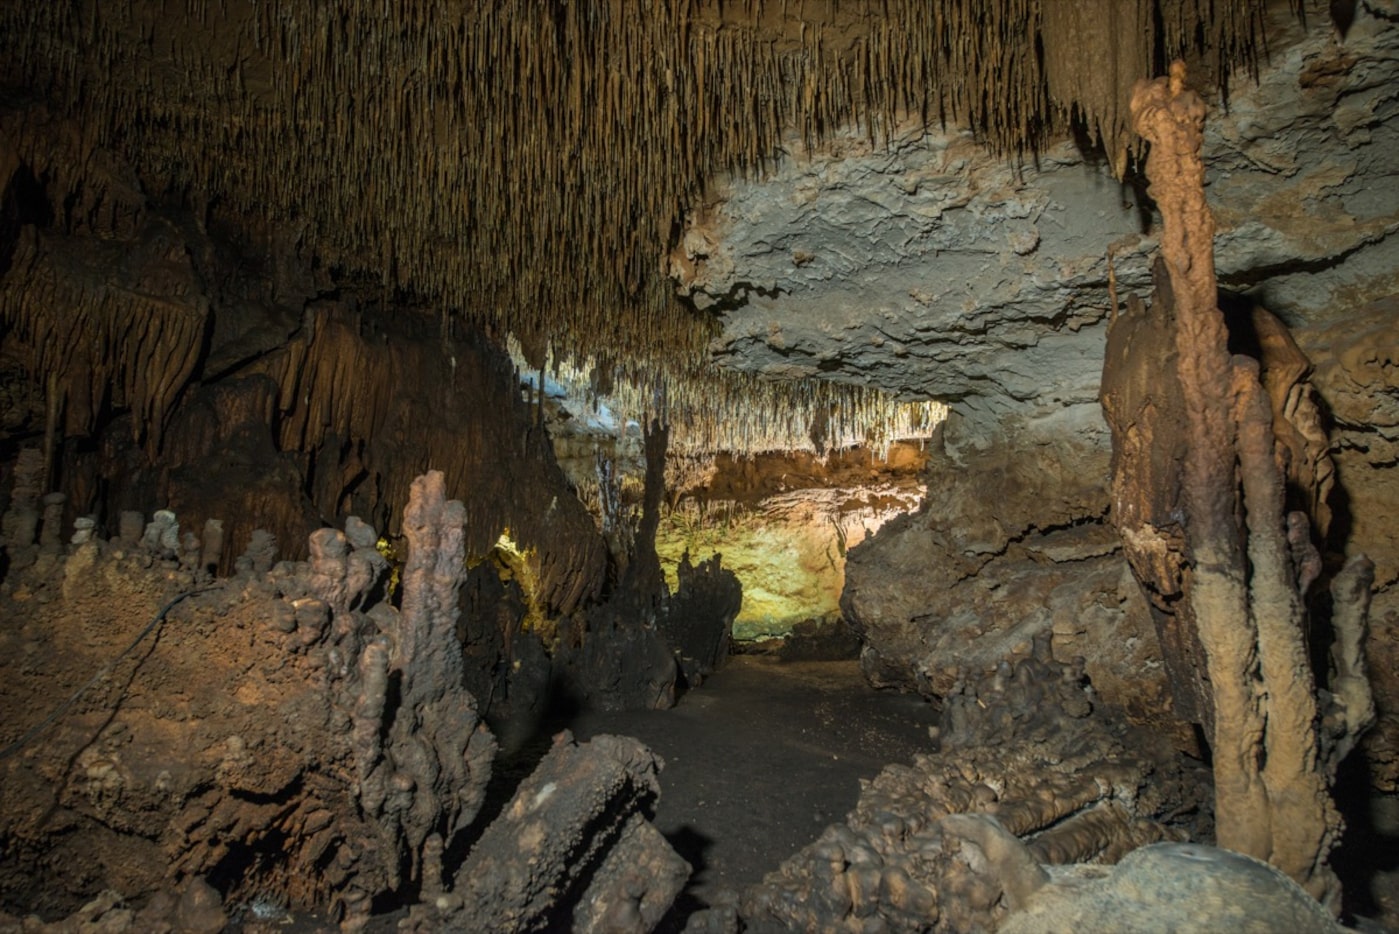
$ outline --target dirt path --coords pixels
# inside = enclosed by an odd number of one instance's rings
[[[855,662],[783,662],[764,656],[736,656],[700,689],[686,694],[673,710],[581,714],[568,725],[579,739],[610,732],[637,736],[667,761],[655,823],[696,871],[678,907],[681,914],[724,898],[723,893],[757,881],[855,806],[862,779],[869,779],[888,763],[905,762],[930,746],[926,727],[937,722],[937,709],[918,698],[870,689]]]

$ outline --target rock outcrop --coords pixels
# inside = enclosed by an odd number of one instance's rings
[[[1399,301],[1391,299],[1366,305],[1352,315],[1325,328],[1302,332],[1298,337],[1314,365],[1313,381],[1328,409],[1340,497],[1336,521],[1327,544],[1329,552],[1362,549],[1374,563],[1374,591],[1366,649],[1378,716],[1376,725],[1362,741],[1374,785],[1389,792],[1399,791],[1399,533],[1399,431]]]
[[[1233,931],[1260,934],[1288,931],[1297,934],[1338,934],[1343,930],[1320,905],[1284,874],[1262,861],[1226,850],[1196,844],[1162,843],[1141,847],[1110,869],[1098,866],[1052,867],[1049,884],[1033,893],[1022,907],[1007,917],[999,934],[1025,934],[1053,932],[1092,934],[1135,934],[1165,930]]]
[[[1095,444],[1078,442],[1070,431],[1056,436],[1008,435],[990,443],[964,437],[965,423],[954,415],[936,441],[927,476],[928,496],[918,513],[894,521],[849,553],[842,607],[853,628],[864,638],[863,665],[872,682],[944,697],[953,687],[958,669],[989,670],[1015,646],[1052,631],[1057,658],[1066,663],[1079,656],[1102,702],[1122,708],[1134,720],[1179,732],[1154,630],[1124,562],[1115,532],[1106,523],[1108,458]]]
[[[939,753],[916,756],[911,764],[891,765],[865,787],[854,811],[741,895],[733,909],[715,908],[692,919],[690,931],[721,931],[727,918],[754,932],[801,930],[978,932],[995,930],[1010,912],[1024,907],[1050,877],[1041,864],[1112,863],[1137,846],[1162,840],[1182,840],[1208,829],[1208,810],[1198,778],[1185,771],[1164,741],[1125,743],[1122,721],[1094,707],[1080,668],[1054,662],[1048,632],[986,671],[973,667],[958,671],[937,732]]]
[[[229,919],[267,908],[324,911],[348,931],[362,927],[386,899],[462,905],[493,918],[517,916],[520,899],[486,897],[489,873],[457,869],[484,800],[497,745],[465,683],[457,626],[464,562],[465,509],[447,496],[441,472],[417,478],[404,514],[407,549],[396,596],[375,529],[356,519],[312,534],[308,562],[271,562],[267,535],[257,535],[233,578],[211,578],[203,546],[163,510],[142,531],[139,513],[123,516],[122,535],[109,541],[84,524],[68,546],[59,542],[60,511],[33,517],[32,475],[12,499],[4,528],[6,557],[20,556],[0,581],[0,649],[19,662],[0,686],[0,704],[10,714],[0,734],[0,777],[7,792],[0,827],[7,853],[0,875],[2,909],[32,916],[24,930],[45,930],[43,918],[103,925],[102,930],[221,930]],[[578,748],[564,739],[514,807],[481,837],[471,858],[505,872],[503,854],[531,881],[531,916],[574,916],[580,929],[648,931],[665,912],[690,871],[647,820],[661,764],[635,740],[614,737]],[[543,802],[549,846],[532,850],[519,820]],[[553,860],[548,878],[518,861],[546,851]],[[37,451],[21,461],[37,475]],[[21,922],[0,913],[0,929]]]
[[[637,740],[604,734],[580,745],[564,730],[501,814],[478,840],[446,892],[427,893],[432,900],[416,907],[402,930],[429,933],[444,930],[499,931],[554,930],[624,934],[646,934],[654,929],[688,878],[690,869],[646,818],[660,792],[658,775],[663,763]]]

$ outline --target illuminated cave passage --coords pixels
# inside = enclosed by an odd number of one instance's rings
[[[843,628],[840,608],[847,552],[878,531],[889,519],[914,511],[921,502],[928,443],[946,415],[946,406],[935,402],[901,403],[877,399],[872,407],[850,406],[849,423],[833,425],[819,406],[797,398],[794,413],[759,430],[742,430],[767,415],[741,416],[739,425],[718,423],[693,433],[671,432],[654,546],[670,592],[681,589],[681,562],[698,565],[716,558],[740,583],[744,597],[731,631],[737,643],[787,637],[798,625],[833,631]],[[636,521],[644,491],[645,468],[641,425],[626,416],[641,407],[635,398],[602,396],[591,387],[591,373],[566,364],[543,376],[530,372],[516,347],[525,401],[542,409],[556,458],[605,537]]]
[[[840,596],[844,586],[847,551],[878,531],[888,520],[916,509],[924,493],[920,476],[927,458],[918,441],[896,443],[883,453],[865,448],[834,452],[824,459],[805,452],[737,458],[723,455],[705,469],[697,489],[677,491],[657,533],[657,549],[670,586],[678,586],[677,567],[684,556],[697,563],[717,554],[743,585],[743,604],[732,628],[735,640],[747,641],[786,636],[803,622],[817,628],[841,625]]]
[[[0,908],[0,931],[846,931],[1399,930],[1399,54],[1393,0],[944,0],[638,3],[526,0],[397,3],[0,1]]]

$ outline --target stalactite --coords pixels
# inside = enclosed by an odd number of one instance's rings
[[[879,141],[904,114],[965,123],[998,152],[1033,151],[1076,114],[1099,133],[1121,169],[1125,127],[1123,87],[1148,70],[1154,49],[1203,54],[1221,84],[1234,64],[1253,65],[1261,42],[1261,0],[1143,0],[1073,5],[1027,0],[836,4],[653,2],[635,10],[599,0],[560,5],[540,0],[413,2],[401,8],[341,0],[303,7],[185,3],[151,17],[142,6],[88,2],[8,4],[0,15],[0,81],[51,99],[150,178],[272,220],[307,218],[325,262],[381,274],[384,286],[428,296],[490,328],[571,354],[613,353],[638,357],[653,371],[676,359],[698,366],[713,324],[672,301],[659,263],[682,212],[717,172],[759,171],[782,151],[789,131],[810,148],[847,123]]]
[[[595,359],[557,358],[550,377],[561,384],[573,400],[596,394],[599,383],[607,385],[605,404],[616,420],[619,434],[630,420],[640,425],[655,419],[671,427],[670,450],[680,456],[727,451],[742,455],[771,451],[808,450],[816,453],[868,444],[883,457],[892,441],[927,439],[946,416],[947,406],[933,401],[904,402],[876,389],[820,381],[776,382],[738,373],[704,373],[675,366],[655,375],[643,366],[608,366]],[[518,369],[527,370],[535,367],[524,347],[515,339],[508,344]],[[813,439],[812,428],[819,418],[827,424],[820,450]]]
[[[187,257],[173,257],[159,225],[153,225],[137,243],[121,242],[97,248],[87,242],[77,249],[69,241],[51,240],[29,227],[21,236],[11,261],[22,273],[7,276],[0,290],[0,321],[9,326],[11,338],[24,352],[29,372],[46,380],[51,421],[61,420],[64,434],[88,435],[107,407],[129,407],[138,415],[133,421],[134,440],[154,452],[160,448],[162,432],[176,400],[193,371],[209,320],[207,300],[199,295]],[[113,281],[108,270],[122,270],[122,278]]]
[[[492,553],[502,532],[508,529],[532,562],[540,602],[553,615],[566,615],[595,595],[605,570],[605,546],[594,534],[590,517],[576,501],[549,503],[549,491],[564,489],[562,476],[550,477],[548,471],[558,469],[529,446],[544,440],[519,434],[527,416],[522,408],[490,418],[478,418],[480,408],[510,405],[508,375],[498,357],[469,342],[452,342],[445,353],[436,341],[366,339],[361,333],[360,311],[331,303],[315,308],[311,326],[280,354],[268,358],[258,367],[279,386],[278,419],[281,450],[322,451],[329,462],[316,471],[329,479],[316,504],[327,514],[339,511],[352,481],[364,472],[369,509],[381,510],[408,499],[410,478],[421,469],[441,467],[449,490],[460,491],[470,510],[465,529],[465,553],[474,561]],[[508,477],[500,468],[509,461],[505,452],[517,452],[524,472]],[[399,518],[390,514],[382,524],[389,534],[397,532]],[[349,477],[338,477],[342,459]],[[421,412],[436,413],[425,424]],[[521,491],[532,484],[532,496]]]

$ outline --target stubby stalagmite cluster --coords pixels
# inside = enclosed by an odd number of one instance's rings
[[[6,545],[13,556],[34,548],[30,566],[7,579],[7,617],[28,620],[2,636],[25,663],[3,689],[17,739],[0,752],[7,798],[0,834],[6,840],[5,898],[46,914],[67,913],[91,896],[94,882],[126,892],[169,892],[135,912],[118,896],[91,903],[110,930],[191,929],[191,902],[200,905],[200,929],[218,931],[232,915],[258,905],[325,909],[347,930],[366,924],[377,898],[422,898],[492,929],[572,909],[569,880],[592,879],[579,929],[649,931],[690,873],[643,817],[658,792],[655,757],[633,739],[562,745],[523,796],[473,848],[473,860],[456,877],[444,873],[443,854],[457,847],[481,811],[497,745],[465,683],[456,633],[459,588],[465,575],[463,505],[445,497],[443,475],[434,471],[415,481],[405,513],[407,549],[397,605],[389,600],[389,567],[371,527],[356,519],[312,535],[309,561],[272,563],[261,538],[233,577],[218,578],[161,539],[160,529],[179,527],[169,515],[151,520],[153,535],[109,540],[82,534],[74,545],[28,538],[39,524],[7,513]],[[515,824],[557,792],[557,801],[536,820],[548,830],[548,868],[517,848],[528,835]],[[53,713],[29,702],[35,679],[78,691]],[[665,871],[639,879],[629,855]],[[103,677],[80,681],[94,667]]]

